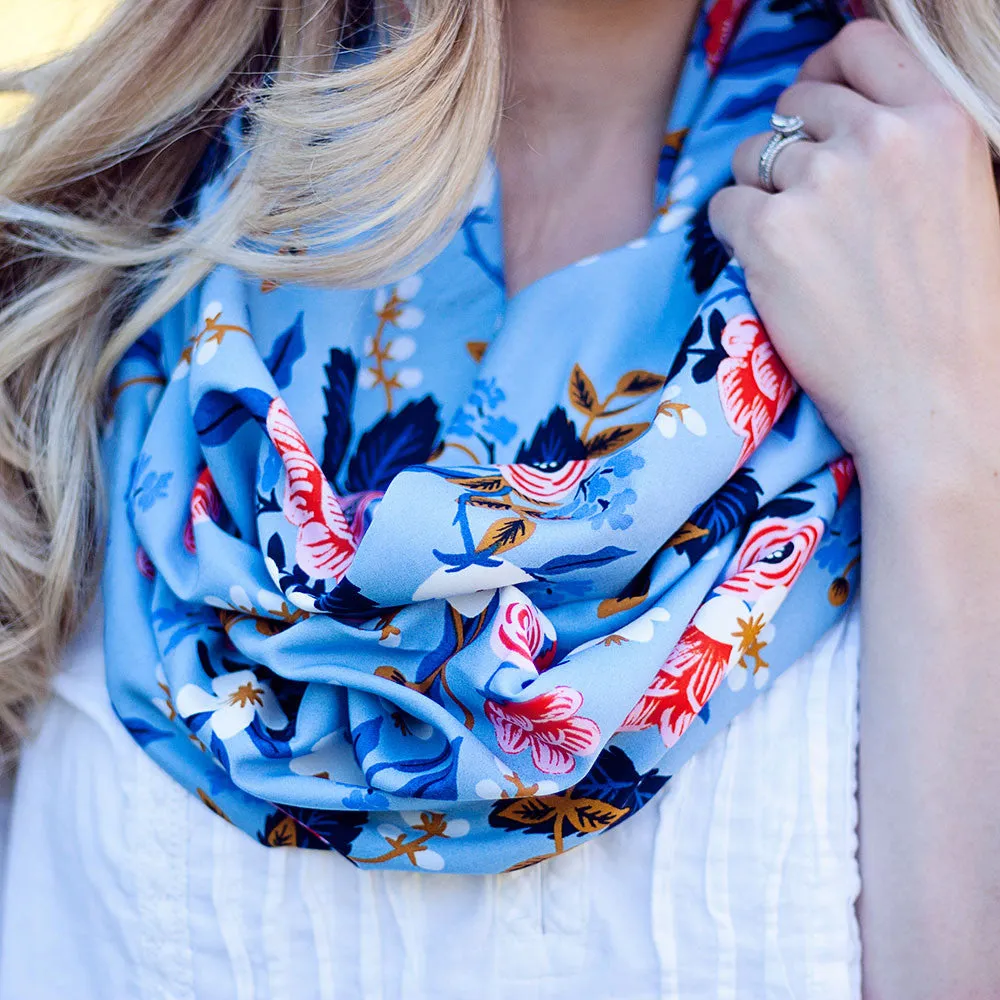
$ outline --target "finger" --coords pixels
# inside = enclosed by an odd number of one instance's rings
[[[848,25],[829,43],[812,54],[801,67],[799,79],[846,85],[871,101],[892,107],[905,107],[941,98],[946,92],[901,36],[891,27],[872,19],[860,19]]]
[[[816,140],[825,141],[849,132],[871,109],[871,102],[856,92],[843,85],[809,80],[797,82],[783,92],[778,101],[776,109],[781,115],[801,117],[806,124],[806,131]]]
[[[804,178],[810,153],[809,147],[815,145],[807,140],[803,140],[790,144],[786,144],[778,153],[773,163],[771,174],[772,183],[777,191],[782,191],[799,182]],[[732,164],[734,176],[738,184],[761,189],[760,164],[765,147],[772,138],[775,133],[763,133],[751,137],[740,144],[734,155]]]
[[[709,202],[709,221],[714,234],[743,262],[753,256],[754,241],[753,232],[753,221],[770,197],[758,188],[740,186],[723,188]]]

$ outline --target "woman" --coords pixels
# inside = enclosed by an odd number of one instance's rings
[[[101,522],[109,522],[102,643],[89,613],[24,752],[13,809],[0,988],[8,996],[463,996],[486,989],[536,996],[854,996],[859,990],[853,917],[853,703],[858,637],[844,610],[862,573],[861,853],[865,991],[872,997],[996,996],[996,767],[989,743],[995,434],[993,316],[1000,272],[1000,228],[987,137],[997,140],[996,25],[972,0],[919,14],[902,0],[878,5],[916,46],[874,21],[842,27],[835,5],[806,0],[455,3],[352,5],[134,2],[54,78],[4,146],[3,479],[4,708],[15,730],[90,603]],[[864,486],[865,563],[858,569],[858,495],[848,449]],[[415,868],[467,874],[415,878]]]

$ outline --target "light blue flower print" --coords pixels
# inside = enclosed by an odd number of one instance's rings
[[[470,404],[482,410],[497,408],[500,404],[506,401],[506,393],[498,386],[495,377],[487,380],[476,380],[473,385],[473,390],[469,397]]]
[[[644,468],[646,464],[645,459],[630,450],[623,450],[612,455],[607,459],[605,468],[617,478],[626,478],[633,472]]]
[[[477,380],[465,406],[456,413],[451,422],[446,437],[474,439],[482,445],[488,463],[494,462],[498,444],[507,446],[515,437],[518,430],[517,424],[505,417],[488,411],[493,410],[506,400],[506,394],[497,386],[495,378],[487,380]]]
[[[612,530],[626,530],[632,526],[634,519],[630,514],[626,513],[626,509],[637,501],[637,496],[634,490],[627,489],[613,495],[610,500],[600,503],[602,510],[591,518],[591,526],[595,531],[601,529],[606,521]]]
[[[517,432],[517,425],[505,417],[490,415],[483,423],[483,431],[485,435],[505,445],[509,444]]]
[[[173,477],[173,472],[159,473],[148,469],[151,461],[149,454],[142,453],[133,464],[126,498],[130,511],[134,514],[136,506],[143,513],[148,512],[158,500],[165,499],[168,494],[168,487]]]

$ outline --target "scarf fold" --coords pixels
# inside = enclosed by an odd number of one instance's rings
[[[209,807],[265,844],[334,849],[359,866],[473,873],[513,870],[562,853],[626,820],[651,799],[677,769],[839,619],[856,583],[860,517],[852,464],[775,354],[748,298],[742,273],[710,233],[706,203],[730,178],[730,156],[743,137],[766,128],[769,112],[805,57],[844,23],[827,0],[718,0],[703,11],[675,102],[662,155],[657,218],[646,238],[562,269],[508,300],[504,290],[498,184],[491,169],[456,239],[418,275],[372,292],[273,285],[220,267],[133,347],[117,370],[108,451],[114,498],[105,587],[107,680],[114,708],[138,744]],[[200,192],[204,207],[225,188],[222,174]]]

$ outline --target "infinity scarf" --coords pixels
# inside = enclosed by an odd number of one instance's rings
[[[831,0],[719,0],[703,10],[666,132],[655,221],[646,238],[556,272],[509,299],[504,288],[498,184],[490,168],[460,233],[429,266],[396,285],[362,292],[274,285],[220,267],[132,348],[117,371],[108,452],[114,501],[105,582],[107,673],[112,702],[124,725],[149,755],[214,811],[266,845],[333,849],[360,867],[476,873],[511,870],[554,857],[623,822],[650,801],[676,770],[839,619],[856,580],[859,520],[852,465],[775,354],[749,300],[743,276],[708,229],[706,203],[730,178],[730,159],[739,140],[766,128],[769,112],[804,58],[844,23]],[[225,170],[202,186],[202,209],[226,187]]]

